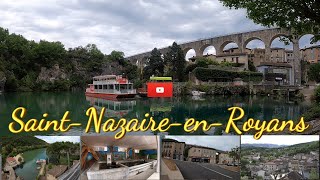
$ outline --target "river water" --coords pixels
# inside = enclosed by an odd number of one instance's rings
[[[168,118],[173,122],[184,123],[187,118],[194,118],[197,120],[206,120],[211,123],[216,122],[226,123],[230,115],[229,107],[235,106],[242,107],[245,111],[245,117],[243,121],[247,120],[247,118],[251,118],[263,120],[269,120],[276,118],[283,120],[291,119],[296,120],[308,109],[310,103],[304,102],[295,102],[284,99],[275,99],[271,97],[247,96],[243,97],[237,96],[223,97],[225,96],[206,96],[203,98],[195,98],[190,96],[158,99],[152,99],[142,98],[126,101],[116,101],[86,97],[83,92],[34,92],[30,93],[7,93],[0,95],[0,119],[2,123],[0,127],[0,135],[12,135],[8,129],[9,123],[13,122],[12,117],[12,112],[18,107],[25,107],[27,111],[26,117],[23,119],[25,122],[31,118],[41,119],[44,112],[50,114],[45,120],[61,119],[63,115],[66,111],[70,111],[70,119],[74,122],[82,123],[83,127],[74,127],[63,135],[82,135],[88,120],[86,115],[86,111],[89,107],[93,106],[99,109],[106,106],[105,120],[112,117],[116,119],[123,117],[128,120],[134,118],[143,119],[146,112],[150,113],[154,118],[158,122],[164,118]],[[223,127],[219,127],[207,132],[197,131],[192,134],[223,134]],[[179,135],[186,134],[181,127],[173,127],[166,133],[170,134]],[[49,132],[33,133],[39,135],[61,135],[61,132],[47,131]],[[154,132],[138,132],[141,134],[151,134]]]
[[[22,167],[18,168],[15,170],[16,174],[26,180],[31,180],[36,179],[37,176],[39,172],[39,170],[37,170],[37,166],[36,161],[40,159],[45,159],[47,158],[46,154],[46,150],[45,148],[43,149],[39,149],[28,151],[23,153],[23,155],[25,162]]]

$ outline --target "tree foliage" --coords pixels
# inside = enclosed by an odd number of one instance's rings
[[[117,73],[123,74],[132,80],[137,78],[137,67],[125,61],[124,53],[119,51],[112,51],[109,55],[105,55],[95,44],[89,44],[85,46],[80,46],[66,50],[64,46],[61,42],[51,42],[44,40],[40,40],[40,42],[30,41],[24,38],[23,36],[15,34],[10,34],[8,30],[0,27],[0,72],[5,75],[5,81],[0,86],[4,84],[4,89],[7,91],[32,91],[37,90],[54,91],[69,90],[74,87],[77,88],[85,88],[87,84],[92,80],[92,76],[100,75],[103,73],[110,74],[114,74],[114,72],[108,72],[106,67],[112,64],[110,69],[115,68]],[[38,80],[42,68],[51,69],[54,65],[59,65],[59,68],[66,74],[65,78],[56,78],[53,82],[49,80],[43,82]],[[0,82],[3,78],[1,74]]]
[[[168,76],[172,76],[175,81],[183,81],[185,77],[185,73],[184,75],[186,63],[183,51],[179,45],[175,42],[169,48],[168,54],[167,52],[164,57],[164,61],[167,67],[167,74]]]
[[[308,74],[309,79],[313,81],[320,82],[320,63],[318,63],[310,65],[309,69]]]
[[[318,0],[311,0],[307,1],[303,0],[270,0],[266,1],[246,0],[219,0],[226,6],[232,8],[243,8],[247,10],[247,16],[251,19],[256,23],[269,27],[275,26],[292,30],[294,34],[299,35],[310,33],[315,35],[311,40],[311,42],[317,42],[320,38],[320,4]]]
[[[164,60],[160,51],[156,48],[155,48],[151,51],[151,55],[147,60],[146,66],[147,65],[144,69],[144,78],[147,79],[151,76],[153,75],[156,76],[163,76],[164,70]]]

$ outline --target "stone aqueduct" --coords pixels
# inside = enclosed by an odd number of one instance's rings
[[[271,51],[271,44],[273,40],[281,36],[288,36],[291,34],[290,31],[278,28],[274,28],[272,29],[266,29],[247,32],[227,35],[192,41],[178,44],[183,50],[185,54],[191,49],[194,49],[196,53],[196,56],[202,56],[205,49],[209,46],[213,46],[216,50],[216,55],[222,54],[225,46],[230,43],[237,43],[240,52],[244,52],[248,43],[252,40],[258,39],[265,43],[265,61],[270,61]],[[299,39],[302,36],[292,39],[294,60],[293,65],[293,77],[295,85],[301,85],[301,69],[300,62]],[[142,53],[127,57],[125,58],[130,62],[139,66],[143,66],[146,60],[150,55],[150,51]],[[170,48],[166,47],[158,50],[164,55]]]

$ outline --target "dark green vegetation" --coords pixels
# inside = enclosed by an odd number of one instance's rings
[[[54,91],[57,90],[69,90],[73,88],[83,88],[92,80],[92,76],[103,74],[122,74],[126,76],[131,80],[135,79],[137,76],[137,66],[131,64],[124,59],[124,53],[116,51],[113,51],[108,55],[103,54],[94,44],[89,44],[84,47],[80,46],[66,50],[64,46],[61,42],[50,42],[43,40],[39,42],[26,40],[23,36],[15,34],[10,34],[7,29],[0,28],[0,81],[5,77],[6,80],[4,85],[0,84],[7,91],[23,91],[46,90]]]
[[[295,154],[302,153],[309,153],[312,151],[318,151],[319,149],[319,141],[314,141],[312,142],[304,143],[288,146],[283,147],[279,148],[275,148],[255,147],[247,147],[249,148],[243,147],[241,149],[241,156],[244,156],[249,155],[253,153],[261,153],[260,156],[265,158],[264,161],[267,158],[277,158],[283,155],[294,156]]]
[[[320,63],[315,63],[317,64],[313,64],[309,66],[308,76],[310,80],[318,82],[320,82]]]
[[[148,80],[150,76],[154,75],[157,76],[172,76],[174,81],[182,81],[186,80],[185,71],[186,62],[185,59],[183,51],[180,47],[175,41],[169,48],[168,52],[162,56],[160,51],[156,48],[155,48],[151,51],[151,55],[147,60],[147,65],[143,70],[143,76],[144,80]]]
[[[320,4],[318,0],[311,0],[307,1],[301,0],[297,1],[293,0],[289,0],[285,1],[281,0],[255,1],[257,0],[219,0],[226,6],[232,8],[242,8],[246,9],[247,15],[251,19],[256,23],[261,24],[264,26],[276,26],[293,30],[294,34],[301,35],[299,34],[311,33],[315,35],[311,40],[311,42],[315,42],[320,39]]]
[[[312,98],[314,102],[313,103],[313,104],[307,112],[303,114],[303,118],[304,117],[306,121],[315,120],[316,118],[316,120],[320,118],[320,86],[319,86],[315,89],[314,94]]]
[[[11,156],[15,156],[26,151],[47,147],[46,146],[49,144],[44,141],[35,137],[31,136],[13,136],[11,137],[1,137],[1,139],[0,141],[2,145],[1,153],[2,155],[2,162],[5,162],[6,157]]]
[[[233,71],[224,70],[214,69],[203,68],[199,67],[194,70],[195,75],[197,78],[198,79],[202,81],[210,81],[208,80],[215,81],[222,81],[220,80],[229,81],[233,81],[233,79],[238,78],[242,78],[242,80],[246,82],[251,81],[259,82],[262,81],[263,77],[263,74],[261,73],[246,71],[239,72]]]
[[[72,165],[73,160],[79,160],[80,158],[80,145],[79,143],[63,142],[56,142],[49,145],[48,144],[47,151],[47,155],[49,158],[49,160],[50,164],[59,165]],[[68,160],[68,154],[69,156],[69,163]]]

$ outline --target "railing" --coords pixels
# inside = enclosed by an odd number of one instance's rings
[[[120,90],[110,89],[112,90],[104,89],[95,89],[95,92],[99,93],[114,94],[136,94],[136,90],[134,89],[126,89],[122,90],[118,91]]]
[[[134,166],[130,167],[129,168],[129,176],[132,176],[144,171],[148,169],[150,169],[154,168],[156,163],[157,163],[157,160],[150,162],[139,165]]]

